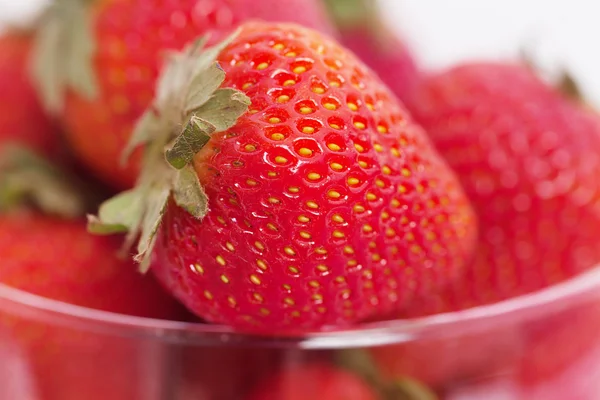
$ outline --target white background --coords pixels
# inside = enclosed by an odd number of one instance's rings
[[[429,68],[439,68],[464,60],[480,58],[501,58],[514,57],[522,50],[527,50],[544,67],[551,70],[567,68],[576,76],[591,99],[600,107],[600,1],[594,0],[379,0],[390,25],[406,38],[421,61]],[[18,21],[35,11],[45,0],[0,0],[0,20]]]

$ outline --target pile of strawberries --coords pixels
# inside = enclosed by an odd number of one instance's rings
[[[0,283],[25,291],[80,306],[136,316],[220,324],[242,332],[281,336],[352,327],[363,322],[418,317],[490,304],[554,285],[592,268],[600,259],[600,116],[582,101],[541,80],[529,64],[481,62],[464,64],[443,72],[420,71],[404,45],[380,24],[369,0],[260,0],[180,0],[54,0],[29,32],[9,30],[0,39]],[[382,388],[349,372],[318,362],[299,367],[294,378],[272,376],[249,391],[250,400],[359,399],[404,398],[385,383]],[[58,370],[36,336],[21,335],[18,323],[3,327],[36,352],[49,399],[72,399],[86,382],[65,387],[52,380]],[[382,349],[371,354],[386,376],[406,375],[406,360],[445,355],[443,347]],[[408,372],[428,385],[440,385],[452,373],[411,365]],[[421,387],[415,399],[434,398]],[[313,381],[309,392],[298,383]]]

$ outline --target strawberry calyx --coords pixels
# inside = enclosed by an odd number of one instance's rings
[[[92,27],[92,20],[91,5],[94,0],[53,0],[48,6],[38,22],[31,60],[31,74],[35,85],[40,95],[41,101],[49,113],[56,114],[62,111],[66,90],[73,90],[86,99],[93,100],[99,95],[99,89],[94,70],[93,63],[96,50],[96,45]]]
[[[225,73],[216,61],[218,55],[239,33],[235,32],[228,38],[215,46],[205,49],[207,37],[200,39],[181,52],[172,54],[157,83],[156,94],[153,103],[139,120],[130,140],[123,153],[123,162],[139,146],[144,146],[143,166],[138,181],[135,187],[116,196],[101,205],[98,216],[89,216],[88,231],[97,234],[110,234],[127,232],[125,247],[130,248],[139,236],[135,259],[140,265],[142,271],[147,271],[156,235],[169,200],[173,198],[174,202],[200,221],[208,211],[208,200],[192,164],[194,156],[207,144],[213,133],[225,131],[234,125],[239,117],[246,112],[250,104],[250,99],[240,91],[220,87],[225,79]]]
[[[331,16],[338,28],[342,29],[352,28],[358,25],[361,26],[368,26],[377,16],[376,6],[372,0],[323,0]]]
[[[52,214],[67,218],[75,218],[85,215],[89,199],[75,178],[69,175],[42,157],[27,148],[17,144],[3,144],[3,150],[0,156],[0,212],[6,212],[24,205],[32,205],[48,214]]]
[[[366,351],[357,349],[339,351],[336,357],[336,361],[339,366],[343,368],[351,371],[362,377],[367,383],[378,391],[382,399],[389,400],[439,400],[438,396],[429,388],[422,383],[409,377],[399,377],[391,381],[385,380],[372,358]]]

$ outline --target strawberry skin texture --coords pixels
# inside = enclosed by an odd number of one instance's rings
[[[597,115],[566,99],[544,83],[525,67],[503,64],[482,63],[461,66],[432,77],[425,81],[409,104],[415,118],[427,129],[437,148],[457,173],[480,219],[480,235],[474,262],[469,266],[465,277],[428,304],[413,307],[407,314],[415,315],[460,309],[494,302],[537,290],[562,281],[591,267],[600,260],[598,237],[600,233],[600,120]]]
[[[349,372],[321,363],[299,366],[282,372],[265,380],[246,400],[311,400],[315,399],[330,400],[375,400],[379,398],[376,392],[357,376]]]
[[[200,36],[210,35],[212,43],[221,40],[244,20],[255,18],[266,20],[295,22],[327,32],[333,31],[319,2],[312,0],[185,0],[174,2],[159,0],[103,0],[92,4],[93,28],[97,48],[94,65],[100,91],[98,98],[92,101],[74,93],[68,94],[65,108],[61,118],[66,126],[67,139],[79,157],[101,178],[119,189],[132,187],[138,175],[139,153],[132,158],[127,168],[123,168],[119,162],[123,148],[130,138],[133,126],[151,102],[157,78],[168,50],[179,50]]]
[[[31,213],[17,213],[0,217],[0,282],[7,285],[42,296],[82,306],[119,313],[156,318],[178,319],[186,315],[180,306],[149,277],[142,277],[131,262],[119,260],[115,255],[119,248],[119,241],[114,238],[92,236],[87,233],[84,221],[67,221]],[[50,400],[103,399],[127,400],[139,397],[139,381],[152,371],[145,363],[160,363],[160,348],[127,338],[100,334],[61,325],[53,325],[2,311],[0,315],[0,337],[11,337],[20,350],[37,391],[37,399]]]
[[[42,154],[53,155],[57,153],[59,140],[57,128],[44,113],[27,73],[28,69],[27,62],[31,47],[32,41],[31,37],[23,33],[11,32],[0,35],[0,94],[0,152],[2,148],[2,143],[9,141],[24,144]]]
[[[219,57],[227,76],[224,86],[243,90],[253,100],[249,110],[230,131],[215,135],[195,159],[195,168],[209,198],[209,214],[200,222],[172,203],[164,215],[152,268],[158,277],[190,310],[208,321],[262,331],[321,328],[326,325],[346,325],[381,316],[398,309],[411,298],[435,290],[457,276],[470,253],[476,229],[471,209],[453,173],[447,168],[424,134],[381,82],[359,60],[336,43],[315,32],[290,24],[247,24],[242,34]]]

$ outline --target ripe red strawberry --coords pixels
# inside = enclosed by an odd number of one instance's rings
[[[58,138],[57,129],[44,113],[41,105],[38,100],[34,89],[30,82],[27,72],[27,61],[33,40],[28,34],[21,32],[11,32],[0,35],[0,89],[0,139],[0,152],[2,148],[2,143],[8,140],[21,142],[41,153],[50,154],[56,154],[58,147]]]
[[[151,270],[190,310],[208,321],[266,332],[313,329],[376,318],[398,309],[414,296],[435,290],[457,276],[470,252],[475,229],[471,211],[454,176],[432,148],[425,135],[387,89],[356,57],[320,34],[292,24],[246,24],[242,32],[219,56],[220,68],[201,58],[204,70],[195,77],[184,67],[201,63],[191,54],[179,55],[161,81],[157,104],[144,116],[133,143],[151,140],[146,155],[146,166],[139,186],[106,204],[90,228],[101,233],[105,222],[109,231],[131,228],[134,236],[142,229],[138,258],[148,265],[155,235],[158,231]],[[191,107],[181,105],[181,97],[195,99],[201,96],[184,81],[204,80],[200,87],[223,85],[209,101],[187,115]],[[168,141],[172,147],[166,154],[175,169],[165,166],[163,150]],[[122,219],[124,206],[132,216]],[[172,142],[173,133],[180,134],[183,125],[183,134]],[[211,48],[204,57],[220,52]],[[143,202],[149,203],[141,210],[136,207]],[[247,96],[229,88],[242,89]],[[249,111],[243,112],[251,99]]]
[[[154,318],[178,318],[186,315],[180,305],[163,291],[151,277],[140,275],[132,261],[117,259],[120,244],[118,238],[100,237],[87,234],[85,220],[46,215],[38,211],[21,209],[5,210],[3,206],[15,204],[4,199],[25,195],[45,206],[53,205],[56,200],[62,203],[71,204],[66,195],[31,193],[48,187],[35,180],[41,176],[33,174],[31,168],[26,176],[34,180],[35,185],[17,187],[7,175],[16,171],[7,169],[7,158],[4,154],[0,160],[0,206],[3,212],[0,217],[0,285],[14,288],[25,292],[74,305],[117,313]],[[136,379],[151,372],[146,363],[160,362],[160,348],[149,343],[144,344],[131,339],[97,333],[85,323],[78,325],[67,317],[61,326],[58,313],[44,319],[45,311],[16,303],[11,307],[0,306],[0,338],[11,342],[16,346],[28,378],[35,389],[37,400],[71,400],[85,398],[126,400],[141,397]],[[0,373],[0,386],[13,377]],[[17,153],[11,148],[10,156]],[[1,349],[0,358],[5,359]]]
[[[515,65],[483,63],[461,66],[429,78],[420,88],[410,104],[416,118],[428,131],[438,149],[458,174],[467,194],[474,204],[481,226],[476,256],[465,277],[441,295],[437,302],[408,311],[412,314],[458,309],[497,301],[533,291],[562,281],[595,265],[600,259],[600,247],[597,242],[600,231],[600,119],[596,114],[567,99],[539,79],[527,68]]]
[[[377,6],[373,0],[324,0],[333,18],[337,23],[341,35],[340,40],[342,44],[351,50],[379,75],[397,97],[403,101],[407,99],[417,83],[420,76],[419,70],[410,50],[385,24],[380,18]]]
[[[55,0],[54,14],[49,14],[49,25],[40,30],[40,44],[37,54],[37,77],[48,106],[58,112],[66,128],[67,139],[77,154],[91,169],[108,183],[121,188],[130,188],[136,180],[138,169],[137,156],[125,169],[119,162],[122,149],[130,139],[133,126],[151,102],[157,78],[167,50],[180,50],[189,42],[201,35],[211,35],[211,42],[221,40],[243,21],[255,18],[272,21],[291,21],[328,32],[333,31],[318,0],[186,0],[166,2],[162,0],[82,0],[78,2]],[[54,29],[58,18],[63,32]],[[62,91],[69,89],[63,106]]]
[[[352,373],[324,364],[309,364],[288,369],[284,369],[274,376],[268,378],[256,388],[254,392],[249,396],[247,400],[311,400],[315,399],[326,400],[375,400],[379,398],[374,389],[370,387],[360,378]]]

